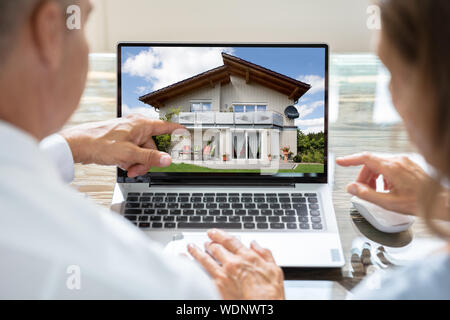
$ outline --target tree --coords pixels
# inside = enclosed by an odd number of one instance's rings
[[[171,135],[167,134],[163,134],[165,135],[154,136],[153,138],[155,142],[156,146],[159,151],[168,153],[170,152],[171,142]],[[174,116],[178,116],[181,110],[180,106],[177,108],[170,108],[168,113],[161,117],[161,120],[168,121],[166,122],[171,122]]]

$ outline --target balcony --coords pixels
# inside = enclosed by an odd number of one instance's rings
[[[172,121],[188,126],[198,125],[215,126],[254,125],[273,125],[281,127],[283,126],[283,116],[277,112],[269,111],[261,111],[257,112],[246,112],[242,113],[224,112],[180,112],[178,116],[174,116]]]

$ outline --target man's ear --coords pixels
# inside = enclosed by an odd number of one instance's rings
[[[54,70],[59,67],[63,60],[64,39],[66,30],[65,18],[63,9],[58,1],[44,1],[40,6],[36,8],[31,21],[31,29],[39,58],[50,68]]]

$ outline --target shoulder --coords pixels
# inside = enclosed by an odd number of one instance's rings
[[[435,254],[426,259],[414,263],[409,266],[388,272],[377,272],[366,279],[353,291],[354,299],[385,299],[392,300],[423,299],[450,299],[450,254]]]

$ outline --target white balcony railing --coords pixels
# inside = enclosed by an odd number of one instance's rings
[[[269,111],[260,111],[258,112],[232,113],[233,112],[180,112],[178,116],[174,116],[172,120],[175,122],[185,125],[192,125],[196,124],[209,125],[272,125],[283,126],[283,116],[277,112]]]

